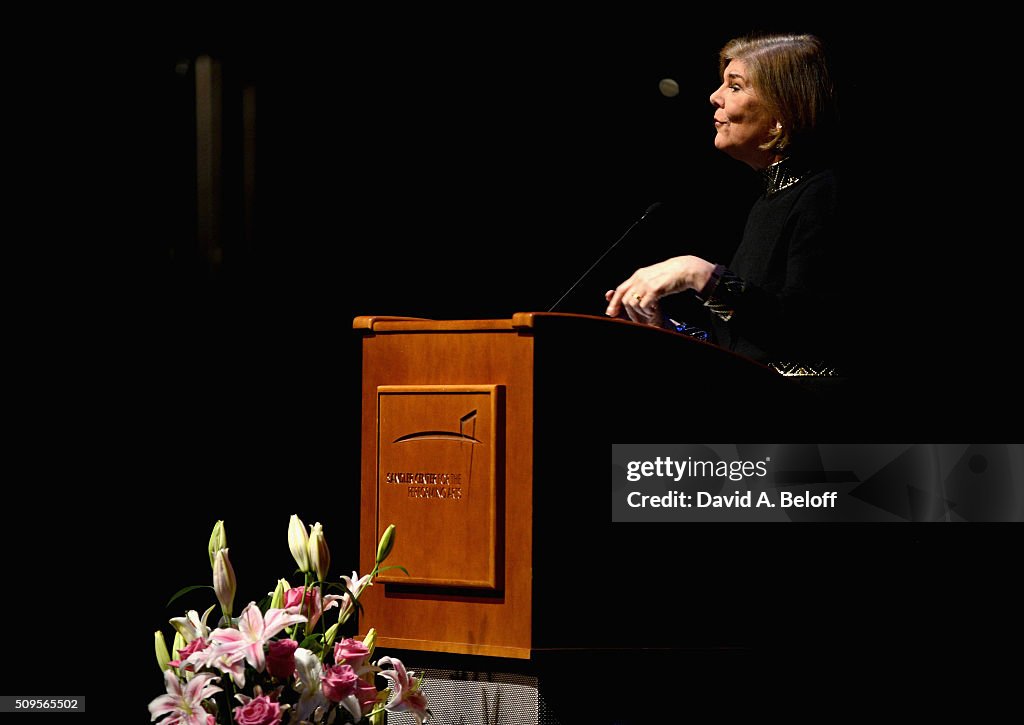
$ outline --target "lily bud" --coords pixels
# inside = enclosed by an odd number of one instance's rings
[[[305,526],[297,514],[293,514],[290,520],[288,534],[288,542],[291,553],[297,564],[300,571],[304,573],[309,572],[310,568],[308,552],[308,536]]]
[[[379,566],[387,557],[393,548],[395,536],[394,532],[395,528],[395,524],[390,524],[385,531],[380,540],[377,551],[376,562]]]
[[[385,725],[386,721],[386,710],[382,707],[376,707],[377,704],[382,705],[385,703],[390,695],[390,687],[383,689],[378,695],[377,701],[374,708],[371,712],[368,721],[370,725]]]
[[[216,552],[227,547],[226,534],[223,520],[218,520],[214,526],[209,540],[208,551],[210,560],[211,568],[213,568]]]
[[[340,623],[336,623],[329,628],[328,628],[325,634],[324,647],[326,649],[332,646],[336,636]]]
[[[272,595],[272,598],[269,607],[271,609],[282,609],[284,606],[284,595],[287,590],[291,588],[289,583],[284,579],[279,579],[276,587]]]
[[[363,640],[363,643],[368,649],[367,659],[371,658],[374,652],[377,635],[375,628],[371,628],[367,633]]]
[[[215,592],[225,618],[231,618],[233,602],[236,590],[236,583],[235,574],[228,555],[228,549],[221,549],[216,553],[213,574]]]
[[[155,648],[156,659],[161,671],[167,670],[169,666],[170,656],[168,652],[166,642],[162,631],[157,630],[154,634]]]
[[[184,637],[180,632],[176,631],[171,650],[172,659],[176,660],[180,659],[180,651],[186,648],[187,644]]]
[[[319,581],[324,581],[327,575],[330,563],[330,552],[322,530],[322,525],[318,522],[312,526],[308,543],[308,555],[311,568],[315,570]]]

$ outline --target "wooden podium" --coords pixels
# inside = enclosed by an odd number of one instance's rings
[[[360,574],[372,570],[378,538],[389,524],[396,524],[396,544],[387,563],[403,565],[411,576],[392,569],[363,594],[360,633],[376,627],[379,647],[527,659],[537,650],[700,642],[700,636],[678,624],[681,609],[668,595],[679,555],[665,549],[686,545],[688,533],[672,525],[611,524],[608,473],[612,443],[660,443],[688,436],[690,442],[746,433],[737,406],[794,409],[795,387],[770,369],[716,347],[673,332],[602,317],[545,313],[516,313],[511,319],[438,321],[390,317],[357,317],[352,326],[362,334]],[[641,616],[621,618],[641,601]]]

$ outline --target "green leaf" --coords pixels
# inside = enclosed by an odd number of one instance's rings
[[[408,576],[411,576],[407,570],[404,566],[398,565],[390,565],[385,567],[380,568],[378,571],[381,572],[391,569],[399,569]]]
[[[345,585],[340,583],[334,582],[324,583],[323,590],[325,593],[334,590],[339,590],[343,592],[351,593]]]
[[[211,585],[192,585],[184,588],[175,593],[170,599],[165,606],[169,607],[174,601],[190,591],[204,588],[213,590],[215,588]]]
[[[358,601],[358,599],[354,592],[345,585],[343,584],[339,584],[338,587],[347,594],[348,594],[353,601]]]
[[[341,589],[349,595],[352,603],[354,605],[357,612],[362,612],[363,608],[359,600],[359,598],[353,591],[343,584],[338,585]]]

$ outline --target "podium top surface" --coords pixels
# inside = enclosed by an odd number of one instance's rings
[[[665,366],[663,374],[670,377],[678,373],[679,358],[666,352],[687,354],[689,375],[700,369],[717,378],[725,376],[735,388],[738,374],[771,386],[785,378],[772,368],[752,359],[705,341],[668,329],[605,316],[555,312],[516,312],[510,318],[441,320],[396,316],[358,316],[353,319],[353,329],[366,340],[379,334],[400,336],[409,333],[416,335],[472,333],[505,334],[526,337],[544,337],[546,350],[560,350],[576,359],[581,355],[603,353],[612,347],[633,346],[633,355],[646,355],[650,365],[655,359]]]
[[[353,319],[353,329],[371,332],[430,331],[512,331],[533,328],[539,319],[564,319],[596,321],[634,326],[637,324],[630,321],[597,316],[565,313],[531,312],[516,312],[511,318],[499,319],[481,319],[437,320],[421,318],[390,316],[359,316]]]

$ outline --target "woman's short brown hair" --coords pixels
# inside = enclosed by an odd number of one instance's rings
[[[735,59],[745,63],[749,81],[761,100],[781,123],[781,129],[774,129],[772,139],[763,145],[763,149],[789,152],[820,151],[833,132],[838,116],[834,88],[825,55],[823,43],[815,36],[806,34],[793,35],[778,34],[742,37],[731,40],[720,50],[720,73],[723,74],[729,62]]]

